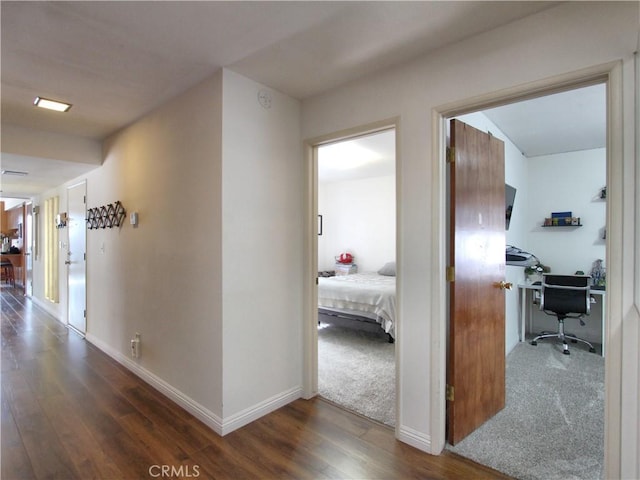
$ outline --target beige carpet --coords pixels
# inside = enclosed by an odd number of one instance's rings
[[[395,426],[395,345],[388,342],[387,336],[378,325],[333,317],[326,315],[320,315],[320,325],[318,331],[318,376],[319,392],[322,397],[347,409],[391,426]]]
[[[540,341],[537,347],[520,342],[507,357],[507,396],[505,409],[456,446],[448,448],[452,451],[522,480],[600,479],[603,475],[604,457],[604,358],[574,344],[570,344],[571,355],[563,355],[561,344]]]

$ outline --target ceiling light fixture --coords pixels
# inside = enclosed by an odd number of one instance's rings
[[[34,101],[34,105],[41,108],[44,108],[60,112],[67,112],[73,105],[37,96]]]
[[[20,176],[24,176],[28,175],[28,172],[21,171],[9,170],[3,169],[1,172],[2,175],[9,175]]]

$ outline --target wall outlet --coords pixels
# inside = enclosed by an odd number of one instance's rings
[[[134,338],[131,341],[131,354],[132,358],[139,358],[140,356],[140,345],[141,341],[139,333],[136,333]]]

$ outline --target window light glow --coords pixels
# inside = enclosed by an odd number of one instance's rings
[[[73,105],[41,97],[36,97],[34,101],[34,105],[38,107],[56,111],[61,112],[67,112]]]

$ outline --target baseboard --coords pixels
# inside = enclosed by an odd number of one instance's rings
[[[222,435],[225,435],[260,418],[265,415],[274,411],[283,406],[288,404],[302,396],[302,387],[296,387],[272,397],[256,405],[242,411],[229,417],[224,419],[222,429]]]
[[[57,309],[53,309],[45,302],[34,296],[29,297],[33,304],[53,317],[61,323],[65,324],[59,316]]]
[[[144,368],[91,334],[87,333],[86,340],[122,365],[193,415],[219,435],[223,436],[256,420],[269,413],[301,397],[302,393],[302,387],[296,387],[268,399],[256,405],[246,409],[225,419],[221,418],[203,406]]]
[[[85,339],[146,382],[186,410],[208,426],[219,435],[223,435],[223,422],[221,418],[155,375],[139,365],[120,352],[114,349],[102,341],[91,334],[87,333]]]
[[[417,431],[407,427],[401,426],[398,430],[397,439],[427,453],[431,453],[431,440],[430,436]]]

